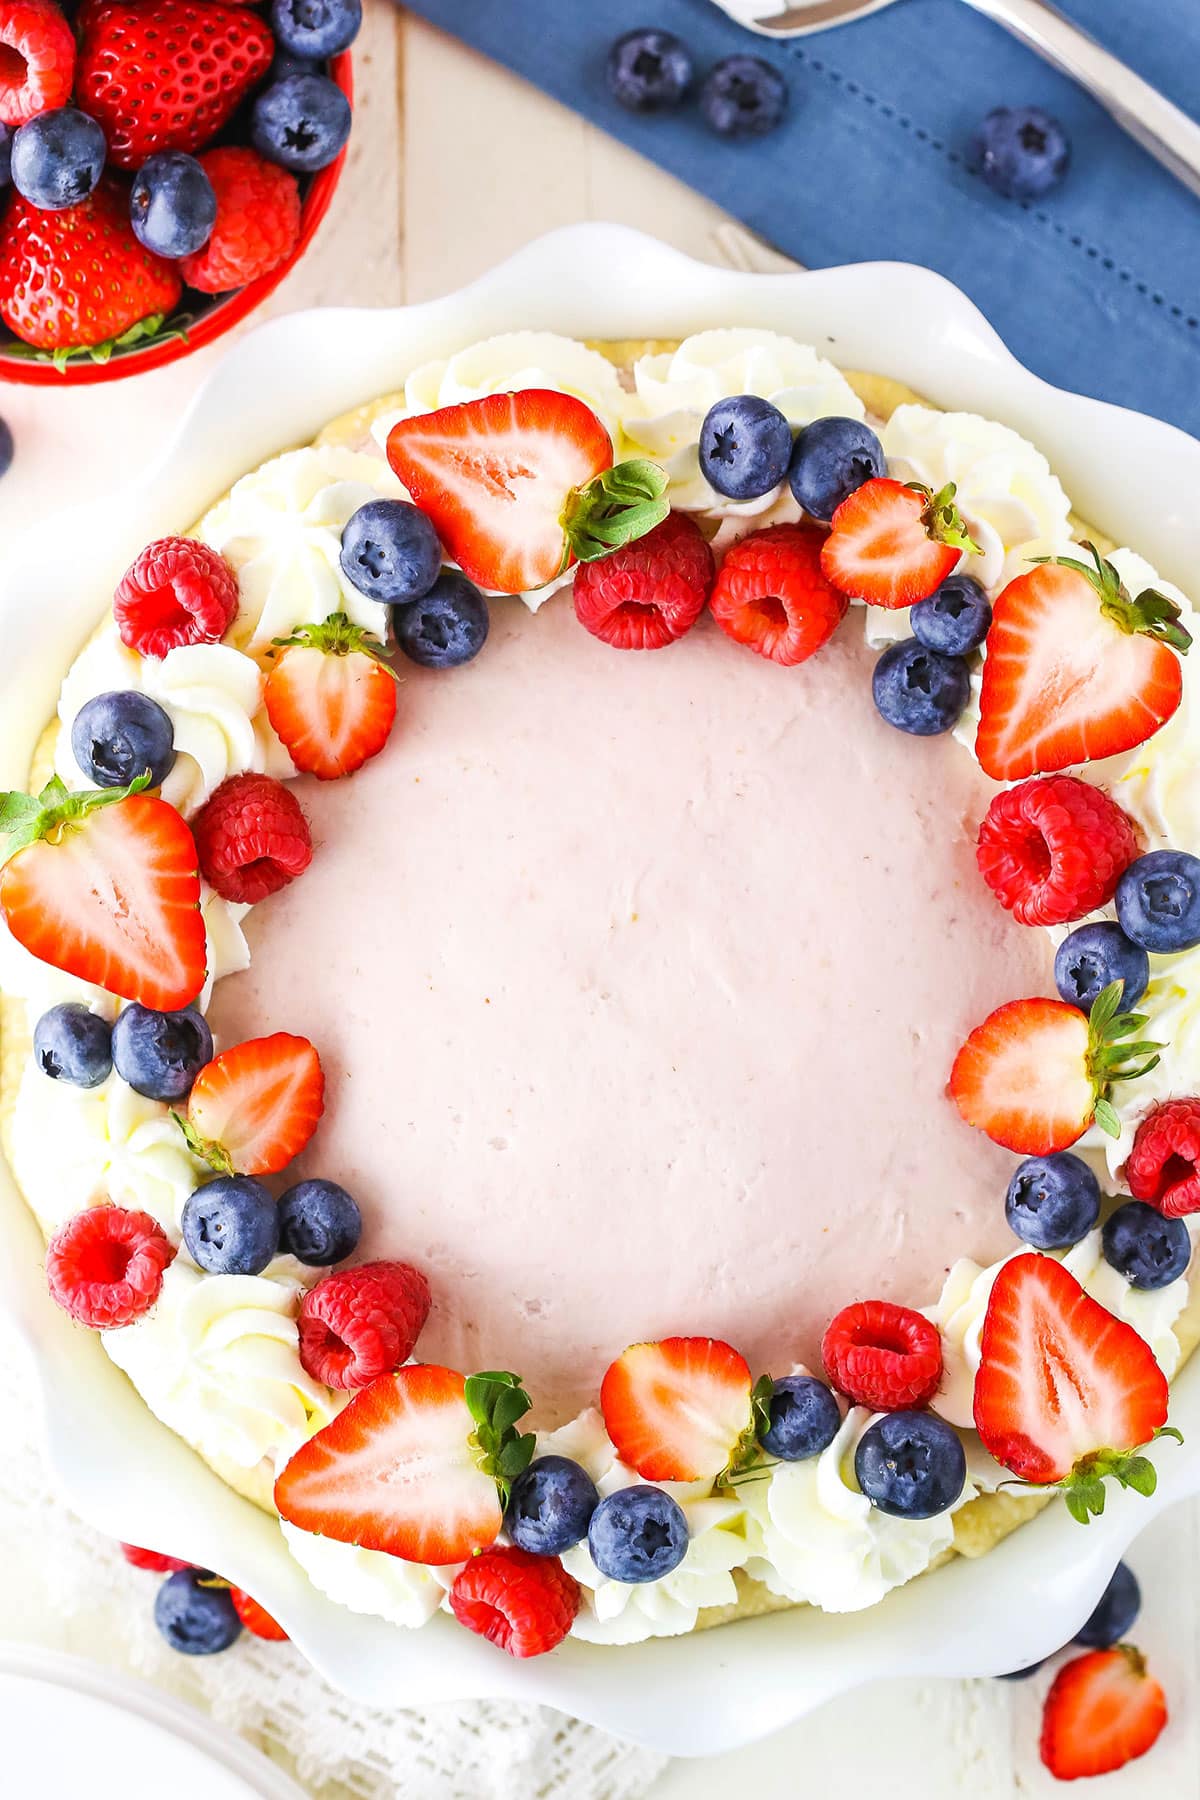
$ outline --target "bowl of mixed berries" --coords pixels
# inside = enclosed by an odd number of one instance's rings
[[[251,312],[294,266],[318,229],[340,177],[352,120],[351,44],[362,21],[360,0],[0,0],[0,379],[29,383],[96,382],[159,367],[215,340]]]

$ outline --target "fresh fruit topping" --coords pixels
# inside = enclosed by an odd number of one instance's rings
[[[183,1560],[145,1549],[122,1541],[120,1547],[126,1561],[132,1566],[140,1570],[157,1573],[168,1573],[191,1566]]]
[[[215,1654],[228,1649],[240,1635],[242,1627],[228,1584],[204,1569],[184,1568],[168,1576],[159,1589],[154,1606],[155,1624],[170,1648],[181,1654],[196,1656]]]
[[[672,513],[643,537],[597,561],[581,564],[575,576],[573,598],[577,620],[596,637],[618,649],[657,649],[678,640],[695,624],[707,600],[715,579],[715,564],[710,546],[695,521],[683,513]]]
[[[217,216],[217,197],[207,173],[195,158],[183,151],[162,151],[148,158],[135,177],[130,194],[130,215],[134,234],[147,250],[167,259],[181,259],[201,251],[211,235]]]
[[[887,1301],[866,1301],[846,1306],[833,1318],[825,1332],[821,1347],[822,1361],[835,1386],[855,1403],[877,1411],[891,1411],[923,1405],[936,1392],[942,1376],[941,1339],[936,1327],[916,1311]]]
[[[0,189],[8,186],[11,181],[11,147],[13,132],[9,126],[0,122]]]
[[[450,556],[468,578],[491,591],[516,594],[542,587],[577,560],[590,561],[645,535],[667,515],[666,474],[651,462],[630,461],[613,468],[610,436],[589,408],[576,397],[541,388],[494,395],[398,421],[388,436],[387,459],[417,505],[427,513]]]
[[[106,158],[106,144],[103,130],[96,121],[77,109],[67,106],[41,113],[15,130],[10,152],[10,178],[17,192],[32,205],[43,210],[61,210],[77,204],[89,196],[103,176]]]
[[[1141,1593],[1136,1577],[1126,1563],[1119,1562],[1098,1603],[1072,1641],[1090,1649],[1110,1649],[1127,1637],[1141,1610]]]
[[[109,1022],[80,1003],[65,1002],[52,1007],[38,1019],[33,1036],[33,1056],[37,1065],[48,1078],[84,1088],[95,1088],[106,1079],[112,1069],[111,1028]]]
[[[606,1428],[621,1461],[649,1481],[712,1480],[751,1461],[756,1449],[751,1373],[745,1359],[725,1342],[704,1337],[678,1337],[630,1346],[607,1370],[601,1388],[600,1402]]]
[[[15,451],[15,444],[11,427],[0,417],[0,479],[7,473],[13,462]],[[3,186],[3,167],[2,144],[0,144],[0,186]],[[0,127],[0,133],[5,128]]]
[[[1070,143],[1060,122],[1035,105],[1015,108],[999,107],[988,113],[971,140],[970,163],[988,186],[1005,198],[1028,200],[1039,198],[1062,183],[1070,164]]]
[[[783,524],[742,537],[727,553],[712,591],[710,606],[715,621],[728,636],[775,662],[788,667],[807,660],[828,641],[845,615],[847,601],[822,572],[822,535],[813,527]]]
[[[955,486],[952,482],[935,495],[928,488],[881,477],[860,485],[834,512],[820,561],[827,579],[843,593],[891,610],[908,606],[932,595],[956,567],[964,550],[979,553],[955,504]]]
[[[704,122],[720,137],[735,139],[765,136],[780,124],[787,110],[788,88],[785,79],[772,64],[757,56],[738,54],[719,60],[712,68],[701,87],[699,101]]]
[[[200,1072],[190,1092],[186,1120],[180,1120],[190,1148],[220,1174],[260,1175],[280,1172],[308,1145],[324,1110],[324,1077],[317,1051],[306,1038],[280,1032],[238,1044],[222,1052]]]
[[[99,1331],[125,1327],[147,1312],[159,1298],[164,1272],[177,1253],[156,1221],[143,1211],[128,1211],[106,1204],[87,1208],[63,1224],[48,1241],[45,1266],[50,1296],[79,1323]]]
[[[344,1188],[330,1180],[311,1178],[296,1183],[281,1196],[278,1205],[281,1250],[308,1266],[319,1267],[330,1266],[346,1259],[357,1247],[362,1231],[361,1212],[356,1202]]]
[[[278,267],[294,251],[301,229],[301,202],[296,176],[248,148],[230,145],[207,151],[199,161],[213,188],[217,204],[216,221],[204,247],[178,264],[186,284],[206,294],[222,293],[254,282]]]
[[[193,1192],[185,1203],[180,1224],[185,1245],[195,1264],[208,1273],[227,1275],[257,1275],[267,1268],[279,1250],[279,1229],[276,1205],[268,1189],[258,1180],[245,1176],[219,1176]]]
[[[1102,991],[1114,981],[1122,983],[1122,1006],[1127,1009],[1136,1006],[1145,992],[1149,979],[1149,961],[1146,951],[1132,942],[1118,924],[1109,920],[1086,924],[1069,933],[1058,947],[1054,965],[1055,986],[1064,1000],[1088,1013]]]
[[[166,150],[194,151],[209,142],[230,119],[243,98],[268,70],[273,52],[273,37],[262,19],[245,5],[226,5],[217,0],[153,0],[153,5],[131,0],[127,4],[97,6],[84,16],[80,40],[76,96],[79,104],[99,120],[109,141],[109,156],[118,169],[136,170],[155,152]]]
[[[809,1375],[790,1375],[773,1381],[764,1408],[765,1419],[759,1425],[758,1436],[762,1449],[783,1461],[804,1460],[822,1453],[835,1438],[842,1422],[842,1415],[835,1396],[826,1384]]]
[[[986,774],[1008,782],[1036,772],[1053,771],[1130,750],[1148,739],[1177,710],[1182,694],[1181,654],[1191,645],[1176,603],[1151,588],[1132,599],[1115,568],[1087,543],[1095,566],[1070,558],[1039,559],[1040,565],[1011,581],[995,601],[983,676],[976,754]]]
[[[1073,776],[1061,775],[1026,781],[995,795],[980,825],[976,860],[984,880],[1020,924],[1049,926],[1069,923],[1109,902],[1125,869],[1138,854],[1134,821],[1101,790]]]
[[[933,1413],[901,1410],[889,1412],[869,1426],[857,1444],[854,1462],[856,1480],[863,1494],[877,1510],[889,1515],[909,1519],[928,1519],[947,1510],[961,1497],[966,1477],[966,1459],[961,1441],[952,1427]]]
[[[191,821],[202,874],[216,892],[228,901],[255,904],[288,885],[308,867],[312,858],[312,841],[307,821],[297,799],[283,784],[266,775],[247,773],[231,776],[222,782]]]
[[[445,569],[439,574],[429,592],[418,600],[393,608],[393,628],[397,646],[406,657],[424,668],[439,669],[461,666],[478,654],[488,637],[489,617],[487,601],[473,583],[455,570]]]
[[[333,56],[350,47],[358,33],[362,22],[362,0],[273,0],[270,17],[274,35],[284,50],[297,57],[316,60]]]
[[[513,1427],[529,1405],[514,1377],[496,1375],[471,1379],[438,1365],[415,1364],[384,1376],[357,1393],[339,1415],[298,1450],[276,1480],[274,1500],[282,1517],[305,1530],[436,1567],[461,1562],[494,1543],[502,1525],[507,1485],[531,1459],[533,1440],[519,1438]],[[478,1435],[481,1416],[491,1420],[488,1449]]]
[[[472,1558],[454,1580],[449,1597],[451,1610],[458,1622],[515,1658],[529,1658],[552,1650],[567,1636],[580,1605],[580,1586],[553,1556],[532,1554],[517,1546],[492,1548]]]
[[[606,79],[609,92],[620,104],[635,112],[659,112],[677,107],[685,97],[693,81],[694,67],[692,56],[686,45],[673,33],[653,28],[630,30],[616,39],[609,49],[606,66]]]
[[[968,574],[956,572],[949,576],[932,595],[916,604],[911,610],[910,627],[914,636],[929,649],[944,655],[967,656],[984,643],[991,625],[992,609],[985,590],[980,583]]]
[[[1200,857],[1171,850],[1158,850],[1139,858],[1124,871],[1117,886],[1115,900],[1119,922],[1127,937],[1144,950],[1162,955],[1190,949],[1200,943]]]
[[[353,772],[382,750],[390,734],[397,710],[397,679],[385,659],[384,644],[351,622],[346,614],[337,612],[321,623],[299,627],[288,639],[276,640],[275,660],[264,685],[264,700],[270,724],[300,770],[327,781]]]
[[[689,1546],[689,1527],[683,1508],[661,1488],[636,1484],[616,1491],[601,1500],[593,1512],[588,1531],[588,1547],[593,1563],[603,1577],[628,1584],[640,1584],[658,1581],[673,1572],[684,1560]]]
[[[162,800],[132,788],[72,793],[55,777],[36,798],[18,793],[0,794],[0,835],[8,834],[9,859],[0,870],[0,910],[13,936],[36,958],[124,999],[169,1010],[194,1001],[205,981],[207,953],[195,843],[180,815]]]
[[[1140,1449],[1164,1431],[1168,1405],[1167,1381],[1145,1339],[1089,1296],[1073,1275],[1054,1258],[1027,1251],[1002,1265],[992,1286],[982,1333],[981,1360],[974,1391],[974,1422],[987,1451],[1025,1483],[1062,1490],[1071,1515],[1082,1523],[1104,1510],[1106,1477],[1147,1496],[1155,1491],[1156,1470]]]
[[[879,438],[864,422],[846,417],[826,416],[813,421],[801,430],[795,442],[788,475],[792,495],[807,515],[826,524],[840,505],[868,481],[886,474],[886,459]]]
[[[752,393],[723,397],[710,408],[702,423],[697,447],[700,471],[715,492],[739,502],[762,498],[780,486],[788,472],[793,446],[791,428],[785,416],[768,400]]]
[[[1124,1172],[1125,1182],[1134,1198],[1149,1203],[1166,1217],[1180,1217],[1200,1210],[1200,1098],[1172,1098],[1154,1107],[1139,1124]]]
[[[1121,1205],[1110,1215],[1103,1228],[1102,1243],[1105,1260],[1137,1290],[1152,1291],[1169,1285],[1186,1273],[1192,1257],[1191,1237],[1182,1217],[1167,1217],[1143,1201],[1131,1200]]]
[[[426,596],[441,571],[444,551],[429,518],[417,507],[405,501],[381,499],[366,503],[352,514],[341,533],[340,568],[355,589],[373,600],[390,604],[404,604]]]
[[[178,645],[218,642],[233,622],[238,612],[238,586],[236,576],[222,557],[208,546],[191,539],[170,536],[147,545],[121,579],[114,596],[113,613],[124,645],[146,657],[161,658]]]
[[[953,728],[965,708],[971,691],[968,665],[962,657],[946,655],[930,649],[914,637],[890,645],[877,660],[872,678],[872,691],[875,707],[887,724],[912,735],[936,736]]]
[[[50,109],[65,107],[71,98],[76,58],[76,40],[60,8],[48,0],[5,0],[0,7],[0,122],[6,127],[16,127]]]
[[[972,1032],[956,1056],[949,1083],[950,1094],[966,1122],[984,1131],[992,1140],[1023,1155],[1042,1157],[1071,1147],[1095,1121],[1109,1136],[1120,1136],[1120,1123],[1108,1096],[1112,1083],[1137,1079],[1157,1066],[1160,1043],[1130,1040],[1147,1022],[1144,1015],[1118,1012],[1120,987],[1114,982],[1094,1003],[1090,1017],[1058,1000],[1030,999],[1010,1002],[997,1009]]]
[[[157,1100],[175,1102],[186,1098],[200,1070],[212,1059],[213,1038],[205,1017],[195,1007],[173,1011],[157,1011],[133,1002],[121,1011],[111,1033],[111,1059],[119,1076],[138,1093]]]
[[[1060,1781],[1111,1773],[1150,1751],[1169,1719],[1162,1685],[1148,1673],[1143,1655],[1129,1644],[1111,1649],[1091,1652],[1066,1663],[1057,1674],[1045,1701],[1040,1746],[1041,1761]]]
[[[251,117],[250,136],[254,148],[270,161],[298,174],[312,174],[329,166],[340,155],[350,136],[353,112],[348,98],[331,78],[315,72],[292,74],[265,88],[255,100]]]
[[[127,690],[102,693],[85,703],[71,725],[72,753],[81,772],[98,788],[125,787],[145,774],[151,787],[160,786],[175,764],[174,731],[170,716],[157,702],[140,692]]]
[[[245,1591],[235,1587],[230,1587],[230,1596],[237,1616],[244,1628],[257,1638],[269,1641],[287,1641],[289,1635],[266,1610]]]
[[[125,195],[111,178],[104,178],[85,201],[60,211],[42,211],[14,192],[0,221],[0,317],[15,335],[34,348],[64,354],[79,348],[96,349],[118,342],[139,325],[148,332],[178,305],[182,290],[178,269],[146,251],[133,234]]]
[[[1080,1242],[1098,1223],[1101,1201],[1099,1182],[1088,1164],[1068,1151],[1026,1158],[1013,1173],[1006,1195],[1006,1218],[1012,1230],[1023,1241],[1041,1250],[1068,1248]]]
[[[308,1373],[325,1385],[340,1390],[362,1389],[408,1362],[428,1316],[431,1300],[428,1279],[412,1266],[396,1261],[376,1261],[324,1276],[303,1297],[298,1320],[300,1360]]]
[[[538,1457],[514,1480],[504,1521],[512,1541],[524,1551],[545,1556],[556,1556],[580,1542],[587,1534],[589,1523],[599,1501],[598,1491],[590,1476],[578,1463],[557,1454]]]

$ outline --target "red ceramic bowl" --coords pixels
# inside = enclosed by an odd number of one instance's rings
[[[340,178],[347,154],[345,148],[333,163],[312,177],[303,201],[299,239],[289,256],[277,267],[258,280],[215,301],[188,328],[186,338],[171,338],[116,352],[106,364],[80,358],[60,370],[51,363],[7,355],[0,339],[0,381],[51,387],[81,385],[121,379],[170,364],[219,339],[245,318],[279,285],[304,254],[327,211]],[[352,59],[349,50],[331,59],[330,75],[352,103],[353,99]]]

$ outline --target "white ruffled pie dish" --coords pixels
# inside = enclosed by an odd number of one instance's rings
[[[935,274],[901,265],[870,265],[818,273],[756,276],[709,268],[623,228],[584,225],[544,238],[460,294],[416,308],[374,312],[330,310],[295,315],[257,330],[213,373],[159,464],[110,502],[63,517],[7,556],[0,578],[0,788],[24,784],[30,747],[53,710],[66,663],[94,626],[98,602],[146,540],[189,525],[237,477],[275,451],[306,441],[329,419],[394,387],[418,364],[504,330],[547,329],[582,338],[674,338],[715,325],[767,326],[813,344],[839,364],[893,375],[944,408],[972,410],[1015,426],[1048,456],[1082,511],[1118,540],[1138,543],[1166,578],[1186,585],[1200,561],[1200,444],[1157,422],[1050,388],[1016,364],[969,301]],[[519,1665],[440,1618],[418,1635],[337,1607],[314,1589],[285,1549],[275,1522],[238,1497],[150,1413],[95,1340],[54,1308],[45,1291],[40,1233],[0,1162],[0,1303],[26,1337],[44,1402],[52,1464],[72,1506],[97,1528],[210,1565],[257,1594],[331,1682],[364,1701],[417,1704],[487,1695],[543,1702],[669,1752],[698,1754],[732,1748],[787,1724],[834,1693],[887,1674],[972,1675],[1016,1668],[1061,1645],[1087,1614],[1130,1538],[1168,1503],[1200,1490],[1200,1369],[1182,1372],[1171,1415],[1189,1442],[1155,1451],[1162,1478],[1153,1502],[1113,1493],[1104,1519],[1082,1530],[1055,1506],[975,1563],[958,1560],[861,1613],[833,1616],[802,1608],[719,1630],[610,1650],[569,1640],[552,1657]]]

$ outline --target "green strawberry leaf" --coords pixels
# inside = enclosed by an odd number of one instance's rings
[[[561,518],[565,540],[563,568],[572,552],[580,562],[595,561],[647,534],[667,517],[670,509],[666,493],[669,479],[665,471],[649,460],[633,459],[609,468],[569,496]]]
[[[478,1466],[496,1481],[502,1506],[507,1506],[512,1483],[528,1466],[535,1452],[536,1439],[533,1433],[519,1434],[515,1424],[528,1413],[532,1404],[517,1375],[504,1371],[486,1371],[467,1377],[464,1396],[475,1427],[470,1439]]]
[[[150,772],[146,771],[126,786],[111,789],[70,791],[58,776],[53,777],[36,797],[16,791],[0,792],[0,835],[7,837],[6,857],[29,845],[52,836],[61,830],[81,821],[92,811],[117,803],[145,789],[150,783]]]
[[[1114,565],[1104,558],[1092,542],[1083,539],[1082,546],[1093,558],[1091,565],[1075,558],[1043,556],[1029,559],[1040,564],[1055,564],[1083,576],[1099,595],[1101,613],[1125,633],[1146,635],[1169,645],[1182,655],[1186,655],[1194,640],[1181,622],[1181,611],[1177,603],[1156,589],[1146,589],[1135,598],[1131,597]]]

